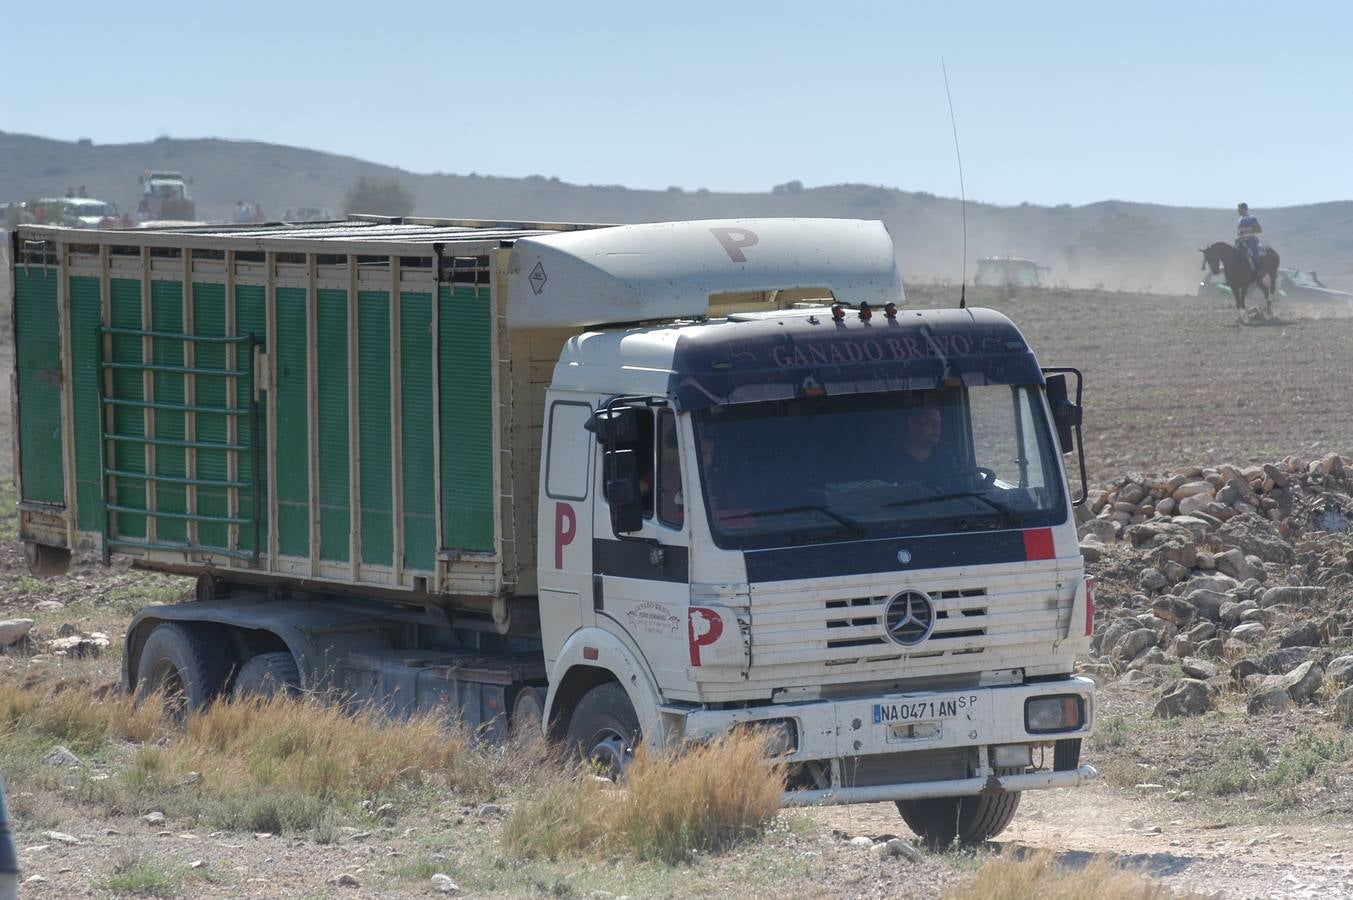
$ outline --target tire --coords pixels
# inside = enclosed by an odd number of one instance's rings
[[[535,746],[544,741],[545,733],[543,729],[544,705],[540,690],[534,687],[526,686],[519,691],[515,700],[508,725],[510,741],[527,746]]]
[[[907,826],[933,850],[942,850],[956,843],[965,846],[980,844],[999,834],[1010,824],[1018,808],[1021,794],[1013,792],[1004,794],[897,801],[898,810]]]
[[[69,549],[36,543],[29,541],[24,544],[26,562],[30,573],[36,578],[45,578],[63,575],[69,570],[72,555]]]
[[[186,713],[204,710],[223,690],[230,674],[233,662],[223,637],[215,629],[194,623],[162,622],[152,630],[141,651],[137,669],[137,697],[142,700],[163,691],[167,709],[179,719]]]
[[[293,655],[288,650],[258,654],[249,659],[241,668],[235,678],[231,691],[233,701],[253,697],[271,699],[280,692],[289,696],[298,696],[301,691],[301,680],[299,670]]]
[[[571,717],[567,733],[567,745],[613,780],[620,780],[633,759],[641,734],[641,727],[636,713],[623,688],[618,683],[610,682],[594,688],[584,695]]]

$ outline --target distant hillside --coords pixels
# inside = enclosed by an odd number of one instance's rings
[[[139,195],[138,176],[146,169],[177,169],[193,179],[192,191],[201,218],[228,219],[237,200],[260,202],[269,217],[280,217],[285,209],[309,206],[341,210],[343,194],[359,176],[397,177],[416,195],[418,215],[457,217],[624,222],[762,215],[882,218],[895,239],[905,278],[958,280],[961,260],[960,208],[957,200],[887,188],[854,184],[807,188],[791,182],[770,193],[713,193],[701,190],[642,191],[607,185],[573,185],[539,175],[522,179],[475,175],[417,174],[324,152],[256,142],[165,138],[139,144],[85,145],[0,132],[0,201],[62,195],[67,187],[85,186],[88,195],[115,202],[124,210],[134,209]],[[1052,268],[1052,280],[1078,286],[1164,291],[1191,291],[1198,278],[1198,247],[1229,236],[1234,218],[1232,211],[1106,201],[1079,207],[997,206],[970,202],[968,212],[969,276],[976,256],[1007,255],[1031,257]],[[1328,284],[1353,288],[1353,201],[1257,211],[1286,264],[1317,270]]]

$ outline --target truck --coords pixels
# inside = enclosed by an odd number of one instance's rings
[[[401,715],[435,711],[491,740],[545,733],[620,779],[638,747],[675,748],[744,730],[760,735],[787,773],[786,805],[895,801],[906,824],[933,844],[987,840],[1010,822],[1023,791],[1078,785],[1097,774],[1079,755],[1095,719],[1095,684],[1072,673],[1091,636],[1094,592],[1078,550],[1073,505],[1085,498],[1079,372],[1042,368],[1017,326],[994,310],[908,308],[891,239],[881,222],[821,219],[743,219],[611,226],[362,216],[338,223],[187,227],[128,232],[21,226],[13,236],[18,532],[35,575],[60,575],[76,551],[129,558],[135,567],[196,577],[182,601],[138,610],[126,631],[121,680],[128,692],[163,692],[186,712],[223,697],[317,690]],[[924,465],[904,453],[923,419],[934,452]],[[1065,452],[1080,460],[1080,500],[1069,489]]]
[[[174,171],[147,171],[141,176],[142,195],[138,205],[138,217],[142,222],[189,221],[195,219],[195,205],[188,195],[188,183],[182,173]]]

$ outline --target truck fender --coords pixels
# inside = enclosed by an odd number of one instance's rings
[[[370,614],[339,607],[295,602],[266,602],[263,594],[238,594],[228,598],[146,607],[136,613],[126,631],[122,670],[122,687],[127,690],[133,690],[141,648],[155,626],[164,621],[193,622],[271,633],[290,651],[296,660],[304,689],[311,690],[331,686],[336,664],[352,651],[386,649],[390,643]]]
[[[549,688],[545,703],[544,726],[550,734],[550,725],[558,716],[570,714],[578,698],[566,691],[561,696],[561,687],[577,682],[569,676],[584,670],[593,670],[595,677],[587,679],[588,688],[612,679],[625,690],[643,728],[644,742],[651,747],[661,746],[666,740],[663,718],[659,713],[660,699],[657,689],[638,656],[615,635],[599,628],[589,627],[574,632],[560,650],[549,676]]]

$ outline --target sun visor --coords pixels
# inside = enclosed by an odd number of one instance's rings
[[[507,321],[510,328],[552,328],[690,318],[709,314],[711,295],[821,288],[843,303],[902,304],[903,292],[891,239],[881,222],[843,219],[765,218],[693,221],[616,226],[518,239],[509,261]]]

